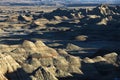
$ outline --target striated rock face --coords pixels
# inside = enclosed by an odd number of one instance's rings
[[[30,65],[29,65],[27,69],[27,65],[22,67],[26,70],[24,71],[26,71],[30,73],[36,71],[36,70],[38,67],[39,66],[43,66],[46,68],[39,68],[39,69],[34,76],[33,74],[32,74],[34,78],[38,79],[37,80],[41,79],[42,80],[47,80],[47,79],[51,80],[55,80],[58,79],[54,77],[56,76],[57,77],[64,77],[71,76],[70,72],[71,73],[75,73],[82,74],[82,71],[78,68],[80,68],[80,58],[72,56],[68,54],[67,53],[67,52],[59,50],[58,52],[54,49],[51,48],[47,46],[41,41],[37,41],[34,43],[30,41],[24,41],[23,44],[25,51],[31,50],[29,51],[31,51],[30,55],[31,55],[31,59],[29,58],[28,60],[27,58],[27,63],[28,61]],[[41,78],[40,76],[41,74]],[[46,74],[46,78],[45,76]]]
[[[117,53],[113,52],[114,53],[110,53],[103,56],[104,59],[106,59],[106,62],[110,64],[117,65],[118,55]]]
[[[0,80],[8,80],[3,74],[2,75],[0,71]]]
[[[69,65],[68,61],[65,61],[67,60],[63,57],[56,57],[58,58],[54,58],[53,61],[54,66],[58,69],[62,70],[63,71],[67,71],[69,67]]]
[[[3,75],[4,74],[7,72],[9,73],[14,71],[18,69],[16,68],[20,68],[20,65],[17,63],[16,63],[14,59],[9,55],[0,54],[0,60],[1,64],[0,68],[2,69],[0,69]],[[3,70],[3,68],[4,68],[4,69]]]
[[[23,43],[23,45],[22,45],[25,50],[25,51],[30,52],[37,52],[37,48],[35,44],[33,42],[25,40]]]
[[[5,66],[2,72],[4,72],[6,75],[6,72],[10,72],[10,73],[14,71],[15,73],[19,73],[14,70],[21,72],[22,71],[16,68],[21,68],[22,65],[23,70],[28,73],[30,74],[31,79],[40,80],[57,80],[56,76],[57,77],[63,77],[72,76],[72,74],[70,73],[83,74],[81,70],[80,69],[80,58],[69,55],[66,51],[62,50],[58,50],[58,52],[54,49],[47,46],[41,41],[40,40],[38,41],[33,42],[31,41],[25,40],[22,45],[19,45],[13,48],[6,53],[7,54],[9,54],[8,58],[11,54],[12,57],[10,59],[12,58],[12,60],[6,59],[8,60],[12,63],[11,64],[15,63],[16,67],[13,69],[10,67]],[[11,78],[7,73],[7,78],[11,79]],[[12,74],[11,76],[15,78],[14,74],[13,76]],[[6,46],[9,48],[10,48],[10,46]],[[17,64],[15,61],[15,60],[18,62]],[[15,79],[17,80],[17,78]],[[15,62],[12,62],[13,61]]]
[[[54,49],[47,46],[41,41],[40,40],[38,41],[33,42],[31,41],[25,40],[22,45],[10,45],[6,47],[10,48],[11,49],[7,51],[7,53],[2,54],[1,52],[0,57],[0,79],[3,80],[32,80],[58,80],[57,78],[67,77],[71,77],[75,75],[73,74],[77,74],[76,78],[77,77],[84,79],[88,78],[91,79],[96,79],[98,78],[93,78],[94,76],[98,77],[102,77],[105,74],[110,75],[109,72],[115,73],[116,69],[119,65],[119,59],[117,53],[113,52],[113,53],[106,54],[101,56],[97,56],[93,58],[89,58],[87,57],[83,59],[70,55],[64,50],[58,49],[57,51]],[[80,49],[80,47],[73,45],[71,45],[73,46],[68,48],[70,49]],[[2,53],[4,50],[4,46],[2,46],[1,51]],[[11,48],[9,47],[13,47],[14,46],[14,48]],[[29,76],[27,75],[28,73],[29,75]]]
[[[36,78],[37,76],[37,79],[35,80],[59,80],[49,71],[48,70],[48,69],[43,67],[39,67],[41,68],[36,69],[33,73]]]
[[[23,45],[22,45],[23,47],[27,53],[31,53],[32,54],[32,53],[36,53],[36,55],[40,55],[38,56],[39,58],[42,57],[43,58],[43,57],[54,57],[54,56],[57,56],[58,54],[57,51],[53,49],[48,47],[44,43],[40,41],[37,41],[34,43],[30,41],[25,40],[23,43]],[[34,57],[35,57],[35,56]],[[37,56],[36,57],[37,57]]]
[[[38,51],[42,53],[43,54],[49,54],[54,57],[55,56],[59,55],[58,54],[57,51],[53,49],[48,47],[41,41],[36,41],[35,44],[38,49]]]
[[[7,80],[8,77],[8,80],[19,80],[17,79],[22,80],[30,80],[30,79],[26,73],[22,70],[20,65],[9,55],[0,54],[0,76],[1,74],[0,80]],[[4,77],[5,74],[6,77]]]

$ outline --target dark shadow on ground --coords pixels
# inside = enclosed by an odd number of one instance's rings
[[[6,73],[5,76],[6,76],[8,80],[32,80],[29,76],[22,68],[19,68],[15,71],[10,73]]]

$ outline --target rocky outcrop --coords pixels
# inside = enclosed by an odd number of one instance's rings
[[[78,35],[80,36],[76,36],[75,39],[75,40],[80,41],[86,41],[88,37],[89,36],[82,35]]]
[[[36,78],[37,76],[37,79],[35,80],[59,80],[52,74],[51,73],[48,69],[43,67],[40,67],[33,72],[33,73]]]
[[[50,78],[51,80],[54,79],[56,80],[57,78],[55,77],[63,77],[72,76],[71,73],[83,74],[81,70],[80,69],[80,58],[69,55],[65,50],[60,50],[59,48],[58,52],[54,49],[47,46],[41,41],[39,40],[34,42],[26,40],[25,40],[22,45],[17,46],[8,52],[8,54],[9,54],[23,67],[24,71],[32,75],[29,76],[33,79],[37,79],[37,80],[41,79],[46,80],[44,79],[48,79]],[[34,74],[33,74],[38,68],[40,69]],[[40,68],[38,67],[42,67],[43,68]],[[40,74],[41,76],[41,77],[39,76]],[[46,77],[44,76],[47,75]]]
[[[63,71],[67,71],[69,67],[69,65],[68,61],[65,61],[67,60],[63,57],[56,57],[58,58],[54,58],[53,61],[54,66],[58,69],[62,70]]]
[[[29,16],[29,17],[25,15],[19,15],[18,18],[19,21],[29,21],[27,22],[32,21],[32,17]]]
[[[99,7],[94,8],[92,12],[93,14],[102,15],[102,16],[114,14],[114,13],[110,8],[108,5],[103,4],[101,5],[97,6]],[[95,13],[94,14],[94,12],[95,12]]]
[[[8,80],[3,74],[2,75],[0,71],[0,80]]]
[[[9,55],[0,54],[0,62],[1,64],[0,64],[0,74],[1,74],[1,80],[7,80],[8,77],[8,80],[18,80],[19,79],[19,80],[30,80],[30,78],[28,76],[22,69],[21,66]],[[5,75],[5,77],[3,75]],[[6,78],[5,78],[6,77]]]
[[[45,27],[45,25],[49,23],[49,20],[42,18],[40,19],[38,19],[34,21],[31,25],[31,26],[36,27],[36,26]]]
[[[26,52],[32,54],[33,56],[31,57],[35,57],[36,54],[36,59],[38,57],[39,58],[43,57],[41,58],[53,57],[58,55],[57,51],[53,49],[48,47],[41,41],[37,41],[34,43],[30,41],[25,40],[23,43],[22,47],[24,48]]]
[[[0,54],[1,67],[0,71],[1,69],[2,74],[5,74],[6,72],[11,73],[9,72],[13,72],[17,70],[17,68],[20,68],[20,65],[17,63],[16,63],[14,59],[9,55]],[[3,68],[5,69],[2,69]]]
[[[33,53],[37,52],[37,48],[35,44],[33,42],[25,40],[23,43],[22,47],[24,48],[26,52],[35,52]]]
[[[66,47],[66,49],[72,51],[77,50],[81,50],[82,48],[78,46],[71,43],[68,43]]]
[[[106,62],[110,64],[112,64],[116,66],[118,65],[117,62],[118,58],[118,54],[114,52],[112,53],[110,53],[103,56],[104,59],[106,59]]]
[[[61,55],[68,54],[65,50],[61,49],[58,49],[57,52]]]
[[[58,80],[57,77],[59,78],[64,77],[72,77],[74,73],[79,75],[75,77],[80,77],[84,79],[86,77],[90,79],[93,79],[94,76],[92,75],[103,78],[102,75],[104,75],[104,73],[109,75],[109,71],[110,72],[114,73],[118,67],[119,65],[119,59],[117,53],[111,53],[100,56],[97,56],[93,58],[89,58],[87,57],[83,59],[81,59],[78,57],[73,56],[68,54],[65,50],[58,49],[57,51],[54,49],[47,46],[41,41],[40,40],[38,41],[33,42],[31,41],[25,40],[22,45],[15,46],[15,47],[10,50],[7,51],[7,55],[6,53],[2,54],[2,53],[0,54],[1,60],[0,60],[2,64],[1,67],[1,76],[0,78],[7,80],[8,79],[14,80],[18,80],[18,78],[21,80],[31,80],[29,79],[36,80]],[[76,49],[80,49],[80,47],[75,48]],[[74,49],[72,47],[69,49]],[[27,72],[29,75],[29,76],[26,74]],[[9,47],[13,47],[11,46],[6,46]],[[23,76],[23,74],[25,75],[27,76]],[[15,75],[18,74],[17,76]],[[3,68],[4,66],[4,70]],[[96,79],[95,77],[94,79]]]

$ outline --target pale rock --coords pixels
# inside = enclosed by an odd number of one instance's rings
[[[21,67],[11,56],[6,54],[1,54],[0,52],[0,70],[1,72],[0,73],[4,75],[6,74],[7,76],[8,77],[4,78],[4,80],[8,80],[6,78],[11,79],[9,80],[14,80],[12,79],[17,80],[31,80],[27,74],[23,71]]]
[[[32,58],[31,62],[30,63],[32,66],[37,67],[41,66],[41,64],[39,60],[35,58]]]
[[[57,52],[61,55],[68,54],[64,49],[58,49]]]
[[[62,20],[62,17],[58,16],[54,16],[54,19],[59,21]]]
[[[100,56],[98,56],[92,59],[94,60],[92,61],[96,62],[107,61],[106,59]]]
[[[71,55],[69,55],[65,57],[66,59],[69,63],[69,65],[74,65],[74,66],[79,68],[81,65],[80,61],[82,60],[78,57],[75,57]]]
[[[22,66],[25,72],[30,73],[32,73],[35,69],[35,67],[29,64],[24,63]]]
[[[26,40],[25,40],[22,45],[24,49],[28,52],[37,52],[37,48],[35,44],[33,42]]]
[[[42,66],[47,66],[45,67],[53,65],[53,58],[49,58],[51,57],[47,58],[49,57],[45,58],[40,58],[39,60]]]
[[[39,68],[35,70],[34,75],[36,78],[37,76],[37,80],[58,80],[48,69],[43,67],[39,67]]]
[[[64,57],[60,56],[58,57],[53,59],[53,63],[56,68],[57,69],[64,70],[62,71],[67,71],[68,67],[69,69],[69,64],[67,60],[66,62],[66,59]]]
[[[83,35],[78,35],[80,36],[76,36],[75,39],[75,40],[80,41],[86,41],[88,37],[89,36]]]
[[[48,54],[52,55],[52,57],[57,56],[58,55],[57,51],[47,46],[41,41],[39,40],[40,41],[36,41],[35,44],[38,49],[39,52],[43,54]],[[47,56],[48,55],[46,55],[46,56]]]
[[[81,63],[80,58],[69,55],[65,57],[66,59],[69,63],[69,65],[68,72],[73,73],[78,73],[82,74],[82,71],[80,69],[81,65],[80,61]]]
[[[78,46],[70,43],[68,43],[66,49],[71,51],[76,50],[80,50],[82,49]]]
[[[11,50],[10,46],[8,45],[0,44],[0,52],[10,52]]]
[[[93,63],[95,62],[91,59],[87,57],[82,60],[86,63]]]
[[[45,27],[45,24],[49,23],[49,21],[47,19],[43,18],[39,19],[38,19],[33,22],[33,26],[34,25],[42,27]]]
[[[52,65],[48,66],[47,67],[48,71],[49,71],[54,75],[56,75],[56,68]]]
[[[114,52],[112,53],[110,53],[103,56],[103,58],[105,58],[108,63],[113,64],[115,65],[117,61],[118,57],[118,54]]]
[[[0,72],[0,80],[8,80],[4,75]]]

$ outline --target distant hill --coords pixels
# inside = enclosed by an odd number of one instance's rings
[[[24,6],[27,5],[25,6],[30,5],[37,5],[37,4],[41,5],[42,1],[41,3],[41,0],[18,0],[20,1],[16,0],[0,0],[0,5],[4,5],[2,6],[7,5],[12,5],[10,6],[14,5],[12,6],[17,5],[22,5]]]
[[[10,6],[19,5],[25,6],[30,5],[51,5],[49,6],[54,5],[68,5],[71,4],[69,5],[74,4],[99,4],[103,3],[114,4],[120,4],[120,0],[18,0],[20,1],[16,0],[0,0],[0,5],[12,5]]]

